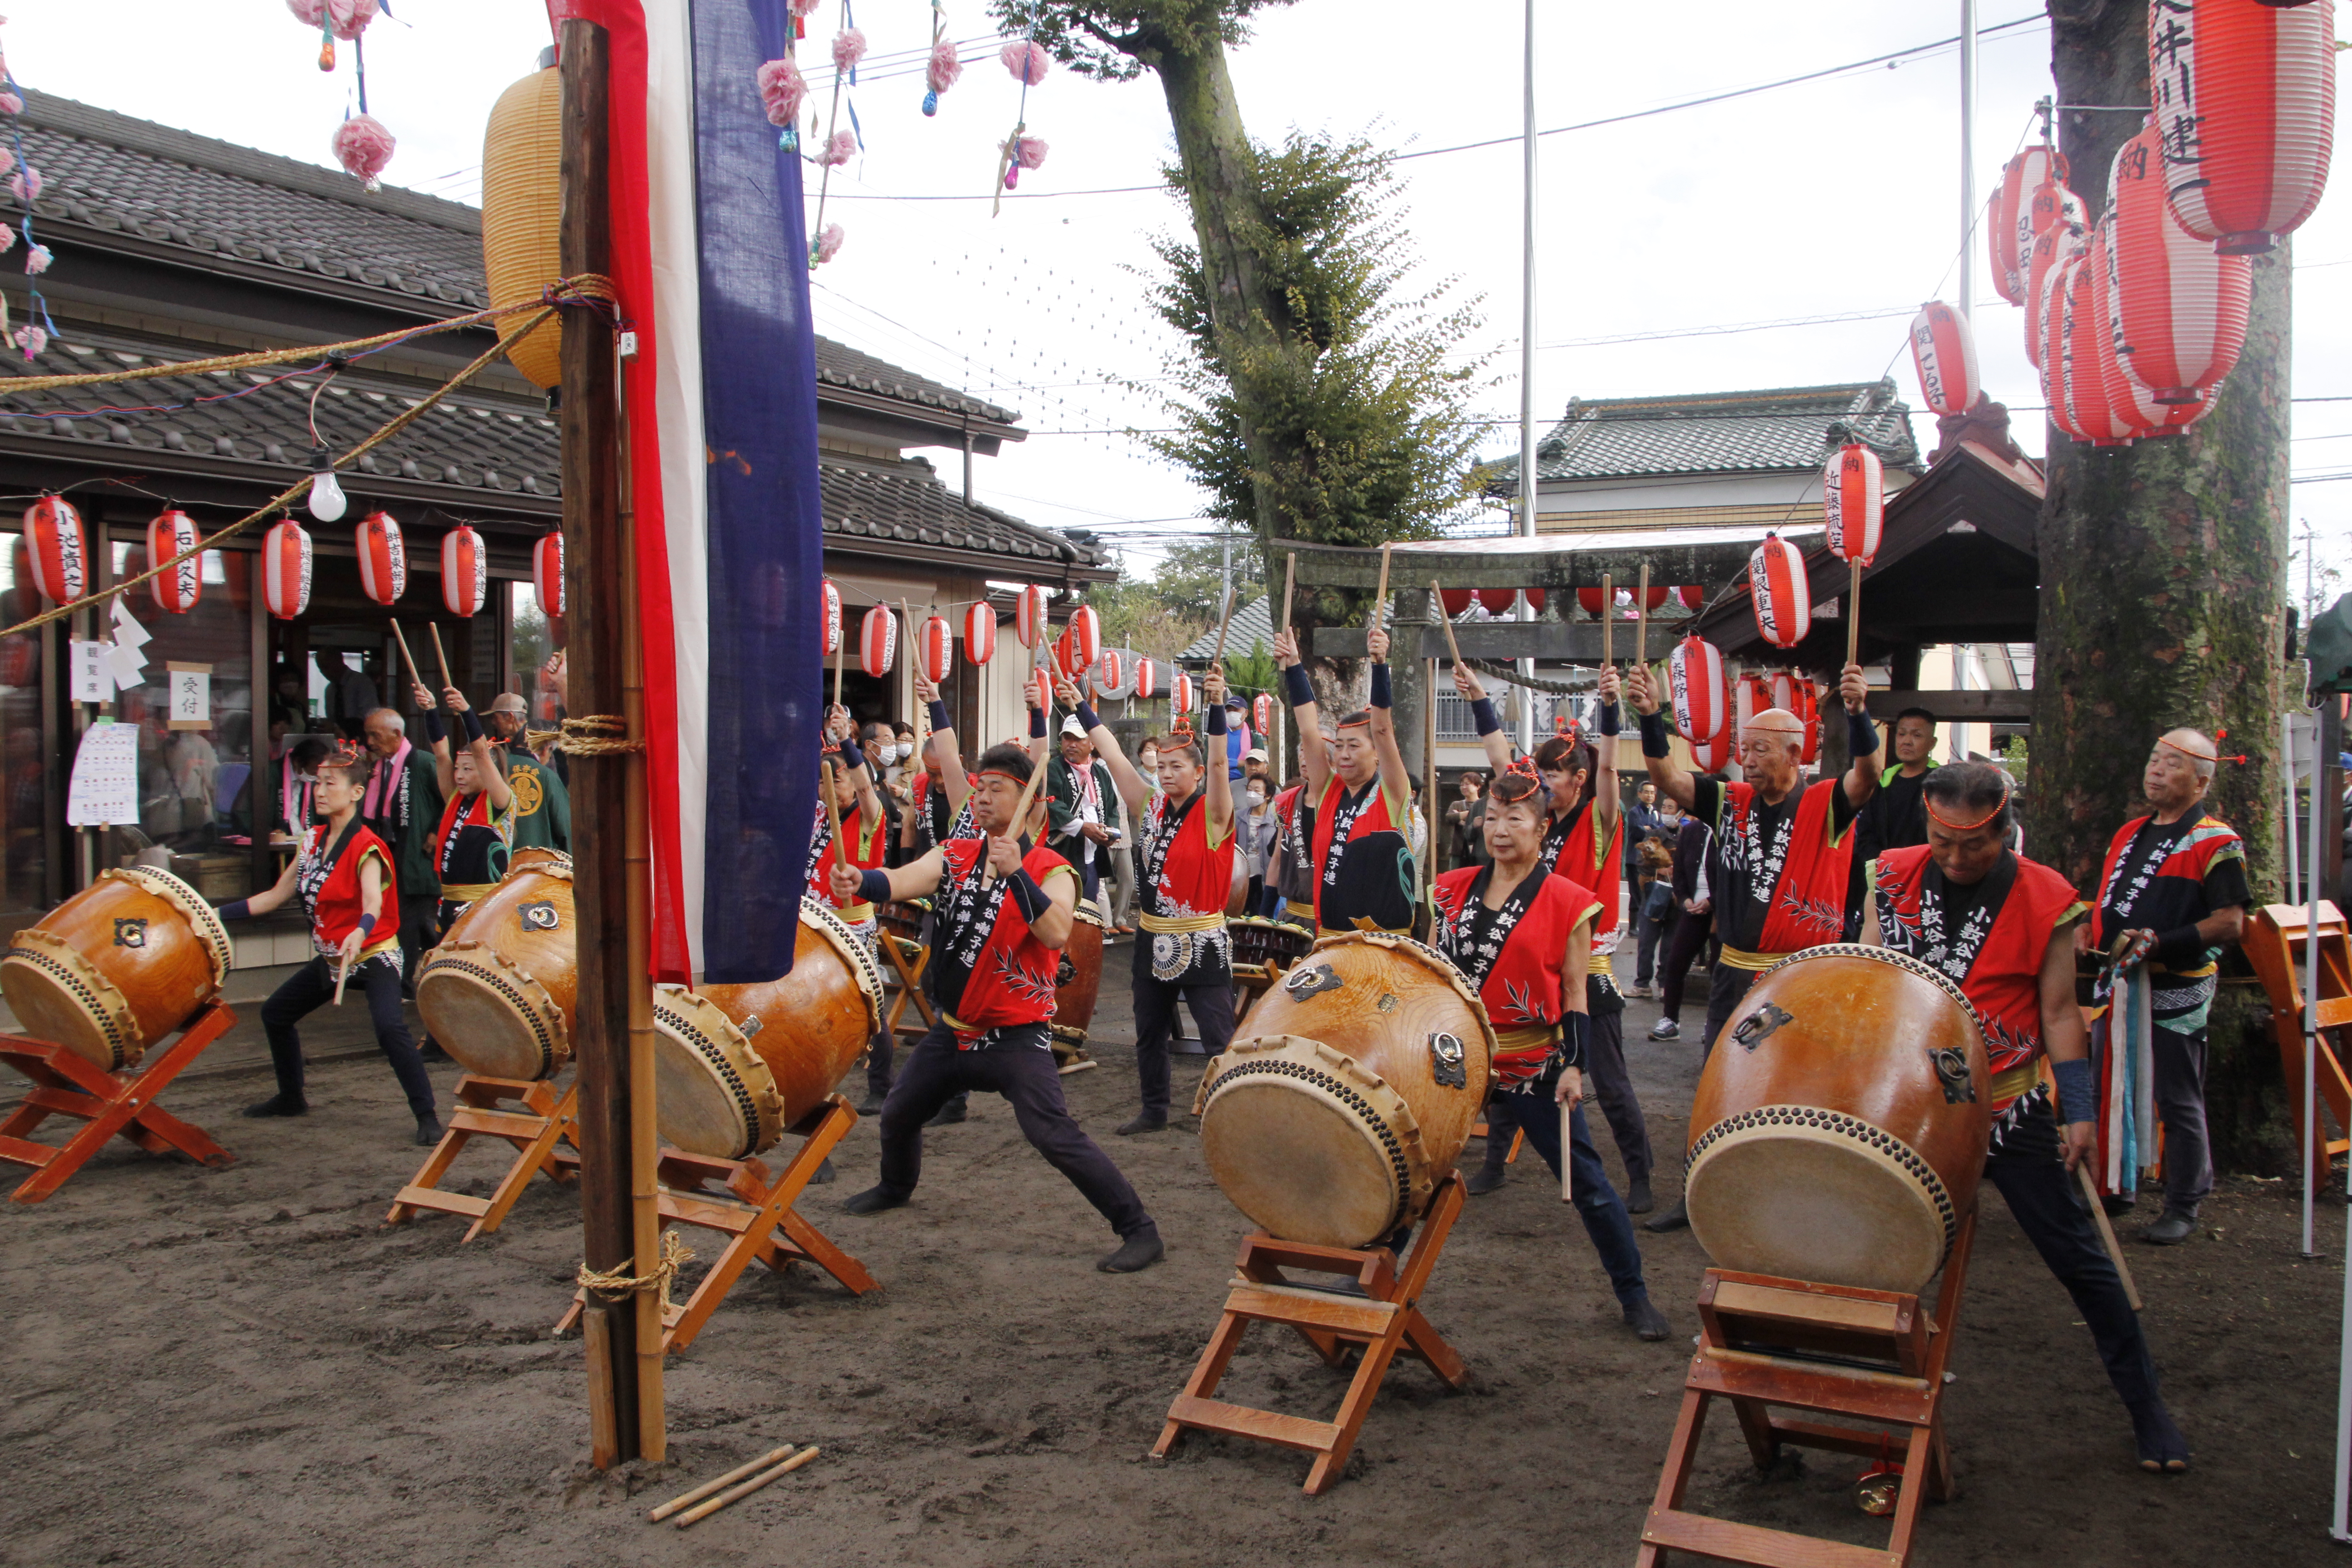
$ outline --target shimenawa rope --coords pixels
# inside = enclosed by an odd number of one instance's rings
[[[697,1255],[684,1247],[674,1231],[663,1232],[658,1265],[649,1273],[639,1277],[625,1273],[625,1267],[608,1272],[594,1271],[583,1263],[578,1268],[577,1281],[581,1287],[609,1301],[617,1301],[634,1293],[657,1291],[664,1310],[670,1307],[669,1288],[681,1266]]]

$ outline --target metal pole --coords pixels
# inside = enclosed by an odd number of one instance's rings
[[[1526,0],[1524,30],[1523,115],[1523,313],[1522,327],[1518,533],[1531,539],[1537,534],[1539,484],[1537,458],[1535,388],[1538,279],[1537,193],[1538,172],[1536,0]],[[1517,741],[1523,753],[1532,752],[1534,744],[1534,690],[1521,687]],[[1517,598],[1516,614],[1520,621],[1533,620],[1533,612],[1523,592]],[[1532,677],[1534,665],[1531,658],[1519,660],[1520,673]]]
[[[2285,760],[2282,772],[2283,818],[2286,851],[2285,892],[2289,902],[2302,901],[2295,882],[2303,872],[2295,798],[2294,733],[2295,716],[2291,710],[2282,713],[2283,756]]]
[[[2303,1008],[2304,1057],[2303,1110],[2304,1166],[2302,1181],[2302,1256],[2306,1258],[2316,1257],[2314,1240],[2314,1188],[2324,1167],[2319,1162],[2316,1145],[2315,1091],[2315,1057],[2320,1044],[2316,1021],[2320,836],[2321,804],[2316,752],[2316,725],[2314,714],[2309,831],[2306,848],[2311,859],[2305,868],[2306,946]],[[2291,753],[2286,764],[2291,777],[2294,763]]]
[[[1978,29],[1975,0],[1961,0],[1959,66],[1960,82],[1960,213],[1961,243],[1958,274],[1958,310],[1972,321],[1974,299],[1974,275],[1977,252],[1972,235],[1978,214],[1973,162],[1973,123],[1976,110]]]
[[[2340,1542],[2352,1542],[2352,1519],[2347,1516],[2352,1509],[2352,1377],[2347,1374],[2352,1372],[2352,1234],[2347,1234],[2345,1248],[2345,1280],[2339,1359],[2339,1393],[2336,1436],[2336,1451],[2331,1536]]]

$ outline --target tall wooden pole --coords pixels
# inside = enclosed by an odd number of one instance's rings
[[[631,1173],[634,1135],[626,1053],[631,976],[627,963],[626,771],[618,754],[583,754],[571,766],[579,980],[573,1044],[578,1066],[581,1205],[585,1264],[593,1270],[643,1272],[653,1259],[635,1259]],[[576,714],[624,715],[625,566],[617,458],[621,434],[614,337],[603,319],[585,310],[566,310],[562,345],[562,465],[568,605],[576,606],[569,650],[570,706]],[[562,119],[561,267],[567,275],[610,274],[610,227],[607,192],[607,37],[593,24],[569,19],[561,25]],[[582,1321],[587,1351],[593,1462],[601,1469],[641,1456],[636,1312],[627,1304],[611,1306],[592,1293]]]

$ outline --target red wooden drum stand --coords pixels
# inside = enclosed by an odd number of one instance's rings
[[[1323,1493],[1341,1474],[1391,1363],[1401,1351],[1417,1357],[1454,1388],[1463,1388],[1470,1376],[1465,1363],[1420,1312],[1417,1305],[1464,1201],[1459,1178],[1444,1177],[1401,1262],[1387,1248],[1342,1248],[1280,1241],[1260,1231],[1244,1240],[1237,1260],[1239,1273],[1206,1349],[1183,1391],[1174,1401],[1152,1455],[1164,1459],[1187,1428],[1224,1433],[1298,1449],[1316,1456],[1303,1488],[1309,1496]],[[1322,1422],[1222,1402],[1213,1398],[1251,1321],[1284,1324],[1294,1329],[1328,1366],[1343,1367],[1350,1351],[1361,1352],[1335,1418]],[[1360,1298],[1294,1284],[1282,1274],[1283,1268],[1356,1278],[1365,1293]]]
[[[1787,1568],[1901,1568],[1907,1563],[1922,1500],[1948,1500],[1956,1491],[1942,1422],[1941,1399],[1978,1215],[1969,1208],[1948,1257],[1932,1316],[1916,1296],[1709,1268],[1698,1295],[1702,1329],[1664,1471],[1643,1532],[1635,1568],[1659,1568],[1675,1551],[1697,1559]],[[1888,1546],[1875,1550],[1695,1514],[1682,1507],[1710,1400],[1728,1399],[1759,1470],[1770,1467],[1783,1445],[1814,1447],[1872,1458],[1900,1457],[1901,1474]],[[1874,1422],[1868,1428],[1774,1416],[1773,1407]]]
[[[224,1168],[235,1160],[203,1131],[163,1110],[154,1100],[199,1054],[236,1022],[230,1008],[215,1001],[198,1011],[177,1039],[161,1052],[145,1057],[136,1072],[109,1073],[66,1046],[18,1036],[0,1035],[0,1058],[31,1079],[34,1086],[0,1126],[0,1161],[30,1168],[35,1173],[10,1194],[16,1203],[36,1204],[48,1197],[117,1134],[154,1154],[180,1152],[203,1165]],[[86,1124],[61,1147],[35,1142],[27,1135],[54,1115],[78,1119]]]
[[[467,1073],[461,1076],[453,1093],[457,1104],[443,1137],[413,1182],[401,1190],[384,1222],[398,1226],[425,1211],[469,1215],[472,1221],[460,1243],[497,1230],[536,1173],[543,1173],[561,1185],[577,1176],[576,1082],[558,1098],[548,1080],[503,1079]],[[478,1136],[504,1141],[517,1152],[509,1170],[488,1199],[440,1190],[440,1184],[470,1141]],[[520,1110],[504,1109],[509,1103],[520,1104]]]

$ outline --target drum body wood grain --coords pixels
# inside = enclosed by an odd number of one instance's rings
[[[820,1105],[882,1025],[883,988],[879,971],[865,938],[851,931],[828,906],[809,899],[803,903],[793,970],[780,981],[655,989],[656,1093],[659,1131],[664,1141],[689,1153],[739,1160],[767,1150],[793,1124]]]
[[[484,1076],[524,1080],[551,1078],[570,1060],[577,985],[577,942],[570,862],[551,851],[514,865],[492,890],[466,908],[436,947],[419,963],[415,984],[418,1007],[436,1041],[466,1069]]]
[[[0,991],[28,1036],[65,1047],[106,1071],[135,1067],[149,1048],[174,1031],[221,992],[234,953],[225,927],[205,899],[182,880],[163,871],[143,867],[106,870],[92,886],[68,899],[19,935],[0,960]]]
[[[1098,999],[1107,922],[1097,902],[1081,898],[1075,907],[1070,935],[1058,958],[1055,1007],[1051,1026],[1051,1037],[1065,1045],[1084,1046]]]
[[[1451,1171],[1485,1100],[1495,1039],[1482,1005],[1452,965],[1433,951],[1402,936],[1368,931],[1325,938],[1251,1012],[1248,1033],[1213,1062],[1201,1091],[1201,1141],[1213,1178],[1246,1216],[1282,1240],[1349,1247],[1369,1245],[1423,1213],[1438,1180]]]
[[[1720,1035],[1699,1082],[1692,1113],[1685,1199],[1694,1236],[1719,1268],[1908,1294],[1920,1289],[1940,1268],[1974,1197],[1987,1152],[1990,1120],[1986,1057],[1977,1016],[1956,985],[1924,964],[1882,949],[1841,944],[1806,950],[1759,975]]]

